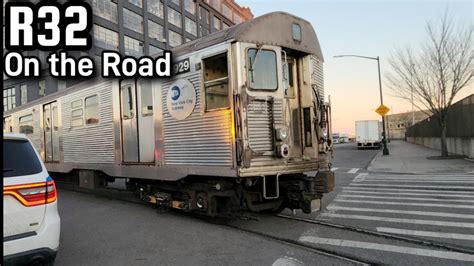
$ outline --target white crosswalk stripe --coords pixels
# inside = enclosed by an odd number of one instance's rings
[[[386,233],[425,238],[435,241],[470,247],[474,246],[474,175],[448,175],[444,174],[422,175],[388,175],[359,173],[348,186],[342,188],[332,203],[320,214],[319,219],[327,220],[341,224],[363,227],[372,230]],[[310,236],[304,239],[310,242],[332,245],[339,243],[351,243],[346,245],[362,248],[362,244],[355,241],[340,239],[324,239],[317,236]],[[400,252],[406,247],[396,246],[386,246],[387,251]],[[444,255],[432,253],[433,257],[443,257]],[[407,254],[416,253],[419,251],[408,251]],[[470,261],[473,259],[470,255],[466,260]],[[454,255],[451,259],[456,259]]]

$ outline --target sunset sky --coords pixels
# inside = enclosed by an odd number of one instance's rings
[[[414,1],[340,1],[318,0],[236,0],[239,4],[250,7],[255,16],[274,11],[284,11],[301,17],[311,22],[317,33],[325,59],[325,85],[326,97],[330,95],[333,108],[333,132],[353,134],[355,130],[354,125],[356,120],[381,119],[374,111],[380,104],[377,68],[377,61],[355,58],[333,58],[334,55],[347,54],[355,54],[373,57],[380,56],[381,60],[382,82],[385,74],[390,70],[387,60],[393,53],[395,48],[410,45],[415,48],[426,39],[425,25],[427,21],[435,20],[442,16],[446,8],[455,19],[464,23],[472,23],[474,7],[471,1],[428,1],[424,0]],[[399,113],[411,110],[411,104],[395,97],[391,96],[392,92],[383,84],[384,90],[384,104],[390,108],[392,113]],[[472,83],[457,99],[474,93],[474,87]]]

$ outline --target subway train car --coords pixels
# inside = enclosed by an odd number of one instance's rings
[[[174,76],[164,79],[92,79],[17,107],[4,113],[4,131],[22,132],[28,136],[41,154],[48,171],[60,173],[77,173],[80,186],[93,188],[124,177],[129,188],[139,190],[141,195],[150,203],[211,215],[231,215],[241,211],[278,212],[285,208],[301,209],[306,213],[319,210],[322,196],[334,188],[334,174],[330,171],[331,133],[330,105],[324,102],[323,57],[315,31],[310,22],[286,13],[276,11],[185,44],[173,49]]]

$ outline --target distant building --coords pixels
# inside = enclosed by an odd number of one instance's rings
[[[388,115],[385,117],[385,121],[387,133],[387,137],[390,139],[405,139],[406,129],[411,126],[429,117],[427,114],[422,111],[417,111],[413,112],[408,112]],[[413,113],[414,115],[414,124],[413,121]],[[429,111],[424,111],[427,112]]]
[[[247,7],[241,7],[233,0],[86,0],[91,6],[93,10],[93,27],[91,31],[93,38],[93,48],[87,51],[72,51],[67,53],[73,57],[88,56],[95,59],[96,63],[100,62],[101,52],[105,50],[115,50],[124,55],[137,57],[145,55],[152,55],[220,30],[230,27],[253,18],[251,10]],[[35,50],[23,52],[24,55],[35,56],[39,57],[42,63],[41,78],[9,78],[4,73],[3,82],[4,111],[9,110],[71,86],[82,81],[81,79],[57,79],[50,76],[46,59],[49,52]],[[3,51],[4,56],[7,51],[4,42]],[[5,34],[5,19],[3,19],[3,30]],[[4,6],[10,0],[3,0]],[[40,0],[32,0],[33,4]]]

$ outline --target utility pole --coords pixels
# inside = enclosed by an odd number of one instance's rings
[[[380,61],[379,56],[375,57],[371,57],[356,55],[336,55],[338,56],[334,56],[334,58],[345,57],[355,57],[373,60],[377,60],[378,72],[379,84],[380,100],[382,106],[383,104],[382,83],[381,80]],[[387,145],[386,125],[385,124],[385,116],[382,116],[383,133],[382,134],[383,151],[383,155],[389,155],[389,151]]]

